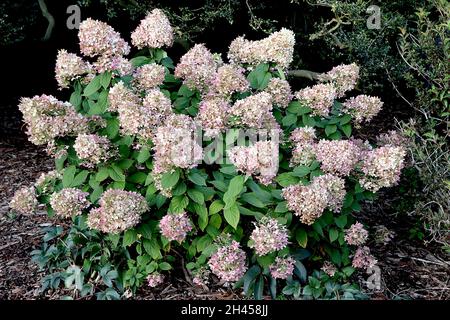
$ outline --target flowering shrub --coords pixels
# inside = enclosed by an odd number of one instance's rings
[[[374,199],[374,191],[393,185],[398,181],[405,153],[402,146],[392,143],[378,146],[352,138],[352,126],[368,122],[383,106],[377,97],[359,96],[339,102],[357,84],[359,68],[355,65],[339,66],[320,77],[320,83],[294,92],[284,76],[293,54],[294,34],[285,28],[258,42],[238,38],[230,44],[229,63],[223,62],[220,55],[211,53],[204,44],[197,44],[184,55],[176,66],[163,49],[173,44],[173,29],[161,10],[154,9],[131,34],[132,44],[140,50],[138,55],[129,60],[125,57],[132,49],[111,26],[89,18],[80,25],[79,35],[82,58],[62,50],[57,54],[56,79],[61,88],[73,88],[69,103],[46,95],[22,99],[20,104],[30,141],[37,145],[46,145],[49,153],[55,157],[56,170],[40,177],[34,186],[20,189],[11,201],[11,209],[29,215],[39,206],[61,219],[72,221],[65,233],[61,227],[49,228],[42,248],[33,252],[33,259],[50,273],[43,280],[43,288],[57,288],[61,282],[82,296],[96,295],[99,299],[113,299],[135,292],[141,285],[156,287],[168,280],[167,274],[184,260],[193,285],[205,286],[211,283],[233,284],[260,299],[265,291],[275,298],[280,287],[287,296],[331,297],[319,284],[330,280],[335,285],[347,281],[356,268],[371,268],[376,262],[366,244],[368,233],[356,219],[362,201]],[[346,298],[357,297],[353,286],[338,287]]]

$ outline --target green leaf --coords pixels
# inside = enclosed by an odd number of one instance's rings
[[[187,189],[187,187],[185,183],[181,181],[181,182],[177,184],[175,188],[172,190],[172,194],[173,196],[177,196],[181,195],[185,193]]]
[[[296,184],[300,181],[299,180],[298,178],[293,176],[292,173],[286,172],[277,176],[276,179],[275,179],[278,184],[283,187],[286,187],[290,185]]]
[[[331,125],[327,125],[325,128],[325,132],[327,136],[329,136],[334,133],[336,132],[337,128],[337,126],[333,124]]]
[[[130,182],[138,184],[143,184],[146,180],[147,176],[148,175],[143,172],[136,172],[127,179]]]
[[[161,258],[162,256],[160,250],[160,248],[156,240],[154,238],[150,240],[146,239],[143,240],[143,245],[144,249],[152,258],[156,260]]]
[[[152,237],[153,228],[151,224],[150,223],[146,223],[141,225],[137,228],[138,233],[142,235],[143,237],[147,239],[151,239]]]
[[[246,202],[258,208],[265,208],[265,204],[257,197],[255,193],[246,193],[241,195],[241,199]]]
[[[96,75],[91,81],[85,88],[83,92],[83,95],[86,96],[90,96],[95,93],[99,90],[101,86],[100,79],[100,75]]]
[[[327,136],[329,137],[329,138],[333,140],[340,140],[342,138],[342,134],[338,131],[335,132]]]
[[[132,229],[128,229],[130,230],[125,231],[123,239],[123,245],[124,247],[129,246],[135,242],[138,238],[136,230]]]
[[[263,89],[268,83],[271,77],[271,75],[269,71],[269,64],[263,63],[257,66],[248,74],[247,78],[252,88],[257,89]]]
[[[109,86],[112,76],[112,72],[104,72],[104,73],[100,75],[100,81],[101,87],[102,85],[104,89],[107,89],[108,85]]]
[[[281,201],[283,202],[279,202],[276,207],[275,210],[276,213],[284,213],[289,211],[287,207],[287,201]]]
[[[352,118],[352,116],[348,114],[345,114],[345,115],[341,117],[339,123],[342,125],[344,125],[350,122]]]
[[[294,272],[297,277],[304,283],[306,282],[307,278],[307,271],[305,267],[302,262],[298,261],[296,261],[294,267]]]
[[[256,281],[254,287],[254,296],[256,300],[262,300],[263,296],[264,281],[264,277],[261,275]]]
[[[92,192],[89,197],[91,202],[94,203],[100,198],[103,192],[103,187],[99,186],[101,187],[94,188]]]
[[[188,179],[195,184],[199,186],[206,186],[206,180],[202,175],[197,172],[192,172],[188,174]]]
[[[143,65],[147,64],[151,62],[151,59],[145,56],[139,56],[132,58],[130,61],[134,68],[135,67],[139,67]]]
[[[243,281],[243,289],[245,294],[248,295],[249,291],[249,290],[255,279],[261,272],[261,268],[256,264],[255,264],[247,271],[242,279]]]
[[[178,170],[176,170],[172,173],[168,172],[163,174],[161,179],[161,183],[163,188],[170,189],[176,185],[180,177],[180,174]]]
[[[231,196],[237,197],[241,192],[243,190],[244,182],[244,177],[240,175],[239,175],[235,177],[230,181],[230,183],[227,192]]]
[[[125,176],[122,169],[116,165],[114,164],[109,167],[108,169],[109,175],[112,180],[119,182],[125,182]]]
[[[180,195],[182,196],[177,196],[173,197],[170,203],[169,207],[169,211],[172,212],[182,212],[187,207],[189,203],[189,199],[184,195]]]
[[[339,231],[333,228],[329,230],[329,236],[330,242],[333,242],[338,239],[339,235]]]
[[[296,232],[296,239],[298,243],[302,248],[306,248],[308,240],[307,232],[302,228],[298,228]]]
[[[283,126],[288,127],[296,123],[297,121],[297,116],[293,114],[289,113],[282,119],[282,122]]]
[[[267,254],[269,255],[262,256],[258,256],[257,259],[258,263],[264,268],[266,268],[270,266],[275,260],[275,256],[272,254]]]
[[[82,98],[80,94],[81,93],[79,93],[75,91],[71,94],[69,102],[78,110],[80,107],[82,102]]]
[[[170,264],[166,262],[163,262],[159,264],[159,269],[165,271],[171,270],[172,268]]]
[[[295,167],[292,173],[293,176],[300,177],[300,178],[305,176],[309,174],[311,170],[306,166],[299,166]]]
[[[204,230],[208,224],[208,212],[205,206],[195,203],[194,206],[194,208],[199,217],[198,222],[199,227],[203,232]]]
[[[352,128],[351,124],[345,124],[347,125],[343,125],[341,128],[344,133],[348,138],[350,137],[352,132]]]
[[[101,167],[97,173],[96,172],[95,179],[96,181],[101,182],[107,179],[109,176],[108,168],[104,167]]]
[[[224,216],[226,221],[235,229],[237,228],[240,218],[240,214],[239,209],[236,203],[234,203],[230,208],[224,209]]]
[[[118,135],[120,126],[119,124],[119,120],[116,118],[112,118],[114,119],[108,119],[107,121],[106,132],[109,139],[113,139]]]
[[[305,126],[313,127],[317,124],[316,123],[313,117],[310,116],[306,114],[305,113],[302,117],[302,121]]]
[[[336,225],[340,228],[342,229],[346,226],[347,222],[347,216],[345,215],[341,215],[340,217],[336,217],[335,220]]]
[[[150,156],[150,152],[149,148],[144,146],[139,152],[138,155],[136,159],[138,162],[139,163],[143,163],[149,159],[151,155]]]
[[[224,207],[224,203],[220,200],[214,200],[216,201],[212,202],[209,208],[209,215],[213,215],[221,211]]]
[[[62,182],[63,182],[63,187],[66,188],[70,187],[72,184],[75,176],[76,168],[75,166],[69,166],[64,170]]]
[[[85,170],[83,170],[75,176],[73,180],[71,185],[72,187],[76,187],[82,185],[86,180],[89,174],[89,171]]]
[[[200,191],[193,189],[188,189],[187,192],[188,196],[195,202],[201,205],[203,205],[205,200],[204,199],[204,195]]]

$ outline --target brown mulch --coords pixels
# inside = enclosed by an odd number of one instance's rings
[[[41,172],[51,170],[54,162],[42,150],[23,141],[12,143],[0,143],[0,235],[0,299],[58,299],[68,293],[63,291],[39,293],[40,281],[43,275],[30,260],[30,252],[41,245],[42,228],[50,223],[45,214],[38,214],[27,216],[13,216],[8,209],[8,203],[15,190],[24,185],[28,185],[34,181]],[[412,217],[397,215],[387,199],[391,199],[391,195],[382,193],[376,203],[364,206],[358,218],[368,225],[383,225],[395,233],[395,238],[386,244],[373,242],[369,244],[381,270],[381,290],[366,291],[372,299],[397,299],[401,298],[422,299],[450,299],[450,259],[438,244],[426,244],[422,241],[407,239]],[[179,270],[172,275],[168,285],[157,290],[141,289],[132,299],[238,299],[243,298],[239,294],[223,288],[217,287],[204,290],[193,288],[184,276],[183,271]]]

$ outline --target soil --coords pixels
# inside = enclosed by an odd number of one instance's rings
[[[42,149],[36,147],[21,139],[0,142],[0,234],[0,299],[59,299],[68,294],[64,290],[42,293],[39,289],[43,274],[30,259],[30,252],[40,246],[44,227],[51,223],[44,213],[31,215],[13,215],[9,212],[8,203],[15,190],[22,186],[31,184],[41,173],[52,169],[53,162]],[[382,193],[376,202],[365,205],[359,215],[360,220],[370,226],[384,226],[394,235],[393,239],[385,243],[372,241],[369,245],[373,254],[377,258],[381,273],[381,281],[379,290],[375,289],[369,290],[362,281],[367,275],[360,275],[363,290],[373,299],[450,299],[450,260],[439,244],[409,238],[411,228],[414,218],[404,214],[397,214],[391,192]],[[172,275],[168,285],[156,290],[144,288],[131,299],[242,299],[241,293],[219,287],[209,288],[204,290],[192,287],[180,271]]]

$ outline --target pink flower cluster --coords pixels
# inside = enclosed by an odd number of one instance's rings
[[[193,228],[193,226],[185,211],[180,213],[167,213],[160,221],[159,225],[161,232],[161,234],[165,237],[170,241],[178,241],[179,243],[183,242],[187,235]]]
[[[325,261],[322,266],[321,270],[327,274],[328,276],[333,277],[337,271],[337,270],[336,266],[329,261]]]
[[[293,96],[289,82],[285,80],[278,78],[272,78],[269,82],[267,87],[263,90],[268,93],[272,96],[272,103],[282,108],[286,108],[292,100]]]
[[[404,160],[406,153],[405,149],[402,147],[384,146],[365,152],[364,155],[363,162],[361,170],[363,174],[359,181],[364,188],[374,192],[376,192],[383,187],[389,187],[396,184],[400,179],[401,171],[404,165]]]
[[[265,92],[261,92],[236,101],[231,108],[229,113],[231,118],[229,123],[234,126],[257,129],[274,129],[276,122],[272,114],[272,96]]]
[[[228,102],[220,98],[209,98],[201,101],[199,105],[199,110],[197,115],[195,119],[199,124],[205,132],[205,136],[212,137],[217,136],[221,132],[222,132],[227,128],[228,118],[229,106]]]
[[[228,282],[235,282],[239,280],[245,273],[247,269],[246,264],[246,256],[245,252],[241,249],[239,243],[233,239],[230,244],[221,246],[210,258],[208,264],[211,270],[215,275],[219,277],[221,281]]]
[[[358,128],[363,122],[368,122],[372,120],[372,118],[378,114],[382,107],[383,103],[378,97],[374,97],[365,95],[360,95],[347,99],[343,104],[343,112],[350,114],[354,119],[355,124]]]
[[[108,111],[113,112],[117,112],[120,110],[125,110],[129,108],[133,109],[140,104],[140,100],[139,96],[130,89],[121,81],[117,82],[109,91],[108,98],[109,102]]]
[[[293,274],[295,261],[292,257],[286,257],[284,258],[280,257],[276,257],[275,262],[270,265],[269,268],[272,277],[276,279],[286,279]]]
[[[299,165],[308,166],[315,160],[314,145],[314,141],[316,138],[315,129],[311,127],[303,127],[301,128],[297,128],[293,130],[290,136],[290,141],[294,142],[293,143],[293,147],[292,154],[290,161],[290,166],[294,166]]]
[[[54,189],[54,185],[57,179],[61,179],[62,177],[61,173],[55,170],[50,171],[45,173],[42,173],[35,182],[34,186],[40,193],[44,194],[48,194],[52,193]]]
[[[353,245],[358,246],[362,245],[366,242],[368,237],[368,233],[367,231],[361,223],[357,222],[357,223],[352,224],[349,229],[346,230],[344,239],[349,245]]]
[[[167,197],[171,197],[170,190],[164,189],[161,184],[161,178],[163,173],[170,172],[177,168],[181,168],[185,169],[192,168],[198,165],[203,158],[203,149],[197,140],[195,123],[192,118],[186,115],[178,114],[173,114],[166,118],[165,124],[157,128],[153,137],[154,163],[152,174],[155,181],[155,186]]]
[[[121,76],[132,74],[134,68],[131,62],[127,59],[122,56],[113,56],[103,55],[97,59],[97,61],[93,63],[93,67],[94,67],[96,72],[99,73],[109,72],[113,72],[113,76],[115,75],[114,72],[117,72]]]
[[[202,44],[197,44],[186,53],[186,54],[181,57],[180,61],[177,65],[174,72],[175,76],[184,80],[184,84],[193,89],[197,89],[202,92],[207,90],[212,85],[216,72],[217,64],[212,53]]]
[[[131,41],[133,45],[139,49],[146,47],[153,48],[160,48],[164,46],[170,47],[173,43],[174,39],[173,29],[167,17],[162,10],[158,9],[153,9],[140,23],[133,33],[131,35]]]
[[[295,97],[302,103],[306,106],[312,109],[312,114],[315,115],[324,117],[328,115],[331,109],[336,98],[336,90],[332,84],[318,84],[311,87],[307,87],[295,93]]]
[[[238,171],[242,172],[249,176],[254,175],[264,185],[270,184],[273,179],[276,175],[278,171],[279,155],[278,144],[272,141],[259,141],[252,145],[247,147],[245,146],[235,146],[226,152],[231,163],[235,165]]]
[[[354,63],[347,65],[342,64],[335,67],[327,73],[320,75],[319,80],[326,82],[331,82],[336,90],[336,96],[339,98],[343,97],[347,91],[353,90],[359,78],[359,67]]]
[[[351,140],[325,140],[321,139],[314,147],[314,152],[317,160],[321,162],[321,169],[326,172],[342,176],[348,176],[355,167],[361,158],[361,152],[357,145]]]
[[[92,167],[98,164],[106,161],[112,156],[111,151],[111,144],[108,138],[94,134],[81,134],[77,136],[77,137],[73,146],[77,154],[80,159],[85,161],[84,165],[88,167]]]
[[[370,250],[367,246],[363,246],[365,247],[358,247],[356,251],[352,260],[352,266],[356,268],[365,269],[371,268],[375,266],[377,264],[377,260],[371,255]]]
[[[91,67],[89,63],[85,61],[80,57],[75,54],[66,52],[68,51],[63,49],[58,51],[56,62],[55,71],[55,77],[57,81],[60,88],[68,88],[71,82],[77,79],[86,74],[91,72]]]
[[[255,228],[250,236],[251,243],[249,247],[254,249],[257,255],[263,256],[272,252],[281,250],[285,248],[289,243],[288,238],[288,231],[286,227],[273,218],[264,217],[257,223],[255,223]]]
[[[145,198],[141,195],[135,192],[115,189],[109,189],[104,192],[99,201],[100,207],[91,209],[87,221],[87,225],[91,228],[107,233],[119,233],[128,229],[138,224],[140,220],[141,215],[148,210],[148,205]]]
[[[139,89],[143,91],[149,90],[154,88],[162,84],[164,80],[165,76],[165,68],[162,66],[155,63],[150,63],[152,64],[147,64],[140,67],[136,69],[133,75],[134,81],[135,86]]]
[[[249,84],[244,74],[244,69],[236,65],[230,64],[226,64],[219,67],[212,81],[212,87],[209,93],[214,96],[218,96],[224,98],[229,98],[233,92],[246,92],[249,88]]]
[[[173,114],[172,110],[171,101],[158,89],[151,89],[146,92],[146,96],[141,100],[137,94],[125,86],[123,82],[119,82],[109,91],[109,99],[110,103],[109,110],[118,112],[119,121],[122,133],[126,135],[135,135],[145,140],[152,137],[158,125],[165,122],[167,117]]]
[[[317,177],[313,178],[313,183],[318,185],[321,190],[326,190],[328,194],[327,206],[331,210],[337,213],[341,210],[346,193],[345,184],[345,180],[337,176],[328,173]]]
[[[34,187],[23,187],[18,190],[15,193],[9,204],[10,208],[15,211],[24,214],[32,214],[36,209],[39,204],[37,200]]]
[[[60,216],[64,218],[68,218],[83,214],[83,209],[87,209],[90,205],[90,203],[87,199],[89,193],[80,190],[76,188],[65,188],[60,191],[52,194],[50,200],[50,204],[56,215]]]
[[[75,135],[88,131],[88,119],[77,113],[71,104],[67,102],[61,102],[52,96],[46,95],[42,95],[31,98],[22,98],[19,105],[19,110],[22,112],[24,120],[27,125],[27,133],[31,142],[37,145],[52,143],[54,138],[58,137]]]
[[[126,55],[129,53],[130,49],[129,45],[121,38],[119,33],[106,23],[88,18],[80,24],[78,36],[80,43],[80,50],[84,55],[89,57],[102,56],[117,56]]]
[[[194,276],[192,280],[192,281],[194,285],[203,287],[208,285],[209,282],[210,270],[205,267],[202,267],[200,268],[194,272]]]
[[[302,223],[310,225],[314,223],[315,220],[322,215],[323,211],[328,207],[335,211],[339,211],[346,193],[344,180],[338,177],[330,175],[325,175],[323,176],[315,177],[310,184],[306,186],[300,185],[292,185],[287,187],[282,190],[282,197],[287,200],[287,206],[289,210],[294,211],[295,214],[299,216]]]
[[[239,64],[247,64],[251,66],[255,66],[261,63],[272,62],[276,64],[283,69],[287,68],[292,61],[295,42],[295,34],[290,30],[283,28],[280,31],[276,32],[261,40],[255,41],[251,41],[247,40],[243,37],[238,37],[231,43],[229,48],[228,57],[232,63]]]
[[[164,276],[161,274],[157,272],[155,272],[153,273],[148,275],[146,279],[147,281],[147,283],[150,288],[154,288],[160,285],[164,282]]]

